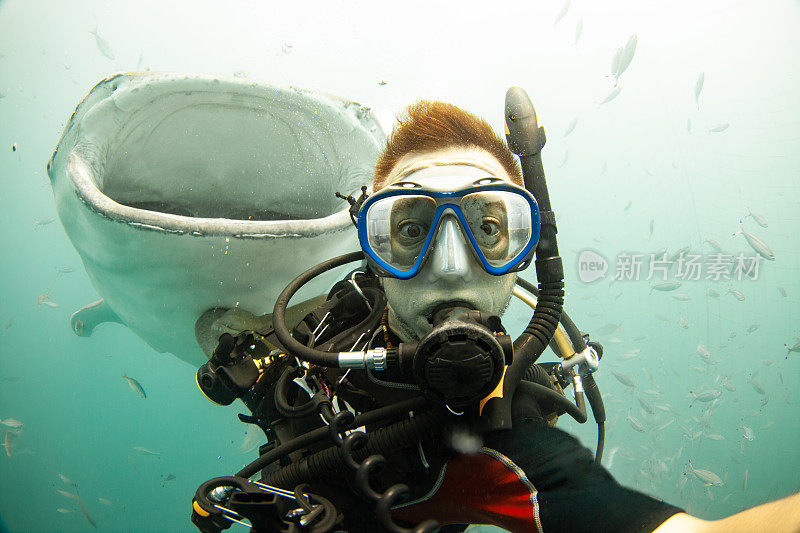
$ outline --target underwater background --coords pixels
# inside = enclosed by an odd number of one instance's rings
[[[99,298],[58,219],[45,167],[74,108],[96,83],[114,73],[143,69],[242,77],[326,92],[370,106],[389,133],[394,115],[419,98],[444,100],[486,118],[502,136],[504,93],[512,84],[526,88],[549,139],[542,153],[566,269],[566,312],[606,350],[597,377],[608,413],[604,462],[618,481],[711,520],[800,490],[800,352],[800,295],[800,2],[597,1],[417,2],[139,2],[0,0],[0,421],[0,528],[16,531],[85,531],[93,529],[86,515],[103,531],[197,531],[189,521],[191,496],[202,481],[236,471],[257,455],[236,416],[244,406],[218,407],[204,398],[195,385],[195,368],[169,354],[158,353],[121,324],[102,324],[90,338],[77,338],[69,326],[70,313]],[[767,245],[775,260],[759,260],[757,273],[707,276],[712,254],[759,258],[741,228]],[[530,318],[530,309],[514,300],[503,322],[516,337]],[[563,418],[558,423],[594,450],[597,427]],[[699,256],[704,269],[699,279],[688,279],[677,263],[681,253]],[[648,279],[648,260],[663,253],[677,261],[661,277]],[[586,262],[605,264],[605,274],[590,282]],[[640,276],[624,267],[633,256],[644,260]],[[129,386],[122,374],[135,378],[146,392],[146,400]],[[722,483],[706,487],[703,470],[717,475]],[[615,56],[621,47],[629,59],[624,70]],[[73,493],[79,488],[80,502],[57,491]],[[540,361],[555,359],[549,349]],[[521,276],[535,281],[532,269]]]

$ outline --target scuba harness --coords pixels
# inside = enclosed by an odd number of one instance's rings
[[[474,432],[509,430],[518,407],[511,407],[515,394],[534,398],[540,415],[552,423],[565,412],[583,424],[587,419],[584,399],[588,399],[598,426],[597,462],[602,456],[605,414],[600,394],[591,373],[596,370],[603,348],[581,333],[563,310],[563,269],[557,248],[555,218],[551,208],[541,160],[545,137],[526,92],[513,86],[506,95],[506,135],[510,149],[520,157],[526,188],[535,197],[541,211],[541,236],[536,249],[537,287],[518,277],[514,293],[535,309],[531,321],[517,340],[510,339],[498,317],[477,311],[462,302],[451,302],[434,310],[429,318],[433,329],[417,343],[400,342],[386,326],[386,298],[368,264],[334,285],[324,303],[306,316],[290,332],[285,315],[290,298],[308,281],[334,268],[365,258],[361,251],[328,260],[304,272],[284,289],[275,303],[272,328],[222,335],[211,359],[197,371],[198,386],[210,400],[226,406],[240,397],[253,415],[238,415],[241,421],[260,426],[269,442],[259,449],[259,457],[235,475],[212,479],[198,487],[193,500],[192,522],[203,532],[219,531],[238,521],[253,531],[324,532],[354,524],[339,509],[348,505],[341,495],[342,487],[373,503],[377,519],[385,530],[396,532],[431,532],[438,527],[435,521],[426,521],[409,530],[393,521],[391,510],[409,497],[415,487],[383,481],[377,472],[409,472],[408,462],[420,463],[427,472],[429,460],[441,459],[432,445],[459,427]],[[549,344],[564,359],[559,363],[535,363]],[[360,198],[347,197],[353,222],[368,194],[363,186]],[[577,403],[570,402],[562,391],[572,383]],[[249,479],[260,473],[260,483]]]

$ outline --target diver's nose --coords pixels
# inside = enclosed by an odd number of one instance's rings
[[[433,282],[439,279],[458,279],[462,281],[469,281],[472,277],[472,270],[470,264],[471,257],[462,233],[459,229],[457,219],[452,216],[445,215],[441,223],[437,237],[433,245],[432,255],[428,267],[428,281]]]

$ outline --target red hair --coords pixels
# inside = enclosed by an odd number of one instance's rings
[[[387,140],[386,146],[379,156],[374,169],[373,190],[377,191],[387,185],[388,175],[402,157],[410,153],[431,152],[453,147],[474,148],[484,150],[497,159],[515,183],[523,186],[522,173],[518,160],[501,138],[497,136],[489,124],[483,119],[449,103],[421,100],[406,108],[404,115],[398,117],[398,123]]]

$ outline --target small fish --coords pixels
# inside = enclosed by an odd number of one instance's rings
[[[670,256],[669,260],[673,262],[677,261],[679,259],[686,254],[691,251],[691,245],[687,245],[679,249],[674,253]]]
[[[64,514],[66,514],[74,512],[73,510],[64,508],[56,508],[57,512]]]
[[[720,296],[719,292],[713,289],[709,288],[707,291],[707,295],[714,298],[719,298]]]
[[[641,406],[644,411],[651,415],[655,413],[654,407],[648,402],[640,396],[636,396]]]
[[[672,419],[658,427],[658,431],[662,431],[668,427],[675,422],[675,419]]]
[[[233,76],[237,78],[248,78],[250,74],[246,71],[242,70],[236,70],[238,71],[234,71]]]
[[[566,137],[571,134],[574,130],[577,124],[578,120],[576,117],[568,126],[563,136]]]
[[[654,231],[654,218],[651,218],[651,220],[649,224],[649,236],[652,236]]]
[[[59,489],[56,489],[57,492],[66,497],[72,499],[77,500],[79,495],[72,493]]]
[[[35,220],[33,229],[35,230],[40,226],[45,226],[53,222],[54,222],[55,218],[49,217],[50,218],[39,219]]]
[[[8,457],[12,457],[12,450],[16,445],[19,439],[18,433],[15,431],[10,429],[6,431],[4,442],[4,448],[6,453]]]
[[[624,50],[624,47],[619,47],[616,51],[612,59],[611,68],[611,76],[618,77],[619,70],[622,54]],[[616,86],[616,79],[615,84]]]
[[[58,475],[62,481],[63,482],[66,484],[70,485],[74,485],[74,483],[68,478],[64,475],[60,473]]]
[[[8,319],[5,323],[3,327],[3,332],[5,332],[13,325],[15,321],[15,317],[12,316],[12,317]]]
[[[716,241],[712,239],[706,239],[705,242],[709,244],[716,252],[721,252],[722,248],[720,244]]]
[[[729,289],[728,293],[732,294],[736,299],[740,301],[744,301],[746,299],[745,298],[744,294],[740,291],[736,289]]]
[[[709,389],[696,392],[692,391],[691,395],[693,398],[693,402],[698,401],[706,403],[710,402],[718,398],[722,393],[722,391],[718,389]]]
[[[756,377],[751,376],[749,380],[753,388],[758,394],[762,395],[766,394],[765,390],[761,384],[754,378]]]
[[[20,430],[23,428],[23,424],[21,421],[11,418],[0,421],[0,424],[4,425],[15,430]]]
[[[711,357],[711,354],[707,347],[704,344],[700,343],[697,347],[697,351],[702,357],[707,359]]]
[[[47,293],[40,293],[37,298],[37,306],[41,306],[42,304],[45,300],[49,299],[50,290],[49,289]]]
[[[794,352],[796,353],[800,353],[800,338],[796,338],[797,342],[792,346],[791,347],[787,344],[783,344],[787,349],[786,359],[788,359],[790,353]]]
[[[15,141],[12,145],[12,152],[16,152],[17,148],[17,144]]]
[[[670,322],[671,320],[670,318],[660,313],[656,313],[655,316],[657,319],[663,322]]]
[[[558,14],[554,22],[554,26],[556,25],[564,18],[568,11],[570,7],[571,0],[566,0]]]
[[[629,201],[626,205],[624,209],[623,208],[623,212],[627,212],[631,207],[633,202],[631,201]]]
[[[94,31],[89,31],[90,34],[94,35],[97,47],[101,54],[111,60],[114,60],[115,58],[114,54],[109,44],[106,40],[99,36],[98,32],[96,27]]]
[[[751,333],[755,332],[761,326],[758,324],[753,324],[749,326],[748,326],[747,330],[746,330],[748,334]]]
[[[608,335],[616,331],[621,329],[623,322],[617,323],[619,324],[613,323],[609,323],[601,327],[597,330],[600,335]]]
[[[699,110],[699,97],[703,88],[704,82],[704,72],[701,72],[698,77],[695,85],[694,94],[698,110]]]
[[[607,162],[604,161],[603,164],[600,174],[600,175],[604,175],[607,169]]]
[[[160,452],[155,452],[144,447],[140,446],[134,446],[133,448],[134,450],[147,455],[161,455]]]
[[[777,289],[783,298],[784,297],[788,297],[788,293],[786,289],[780,286],[778,286]]]
[[[707,433],[706,432],[705,437],[712,440],[720,441],[725,440],[725,437],[719,434],[715,433]]]
[[[762,215],[756,214],[749,210],[748,211],[749,214],[746,216],[753,218],[754,221],[762,227],[764,228],[768,227],[768,224],[766,220]]]
[[[627,387],[631,388],[635,388],[635,384],[632,378],[625,374],[617,372],[612,369],[611,373],[619,382]]]
[[[287,55],[291,53],[293,49],[293,45],[290,43],[286,42],[284,43],[283,43],[281,48],[283,53]]]
[[[176,479],[176,476],[173,474],[168,474],[164,479],[165,483],[166,482],[172,481]]]
[[[766,395],[762,398],[760,406],[761,410],[762,409],[768,405],[770,399],[770,395]]]
[[[610,470],[612,468],[614,460],[616,456],[619,451],[619,445],[610,449],[607,455],[604,457],[606,461],[606,468]]]
[[[737,391],[735,386],[728,378],[724,378],[723,383],[723,387],[727,390],[733,392]]]
[[[679,321],[679,325],[684,329],[689,329],[690,326],[686,318],[681,314],[680,313]]]
[[[89,513],[79,493],[77,485],[75,486],[76,492],[78,496],[78,502],[82,512],[91,526],[97,529],[97,527]]]
[[[629,39],[621,53],[619,60],[618,70],[615,76],[615,83],[619,78],[627,69],[631,63],[635,53],[637,45],[637,35],[633,34]]]
[[[650,292],[655,291],[673,291],[679,288],[683,284],[679,281],[673,280],[671,281],[665,281],[655,284],[651,284],[650,288]]]
[[[694,468],[689,460],[689,466],[690,472],[694,474],[697,478],[704,482],[706,487],[710,486],[719,485],[723,485],[723,482],[719,476],[712,472],[707,470]]]
[[[110,500],[100,497],[99,496],[98,501],[102,504],[111,507],[113,506],[113,504]]]
[[[677,293],[670,296],[673,298],[679,301],[687,301],[691,300],[691,296],[685,293]]]
[[[758,237],[745,231],[743,227],[742,221],[740,221],[740,227],[742,228],[731,236],[742,234],[750,246],[761,256],[768,260],[775,260],[775,255],[767,244]]]
[[[603,105],[608,103],[615,99],[620,93],[622,89],[622,87],[621,86],[617,86],[608,93],[605,98],[601,101],[599,105]]]
[[[146,394],[144,390],[140,384],[136,379],[129,377],[125,374],[121,375],[127,382],[132,390],[136,392],[141,395],[143,399],[147,398]]]
[[[42,301],[42,304],[52,308],[58,308],[59,306],[59,304],[51,300],[46,300]]]
[[[687,119],[686,128],[687,132],[691,133],[691,119]]]
[[[256,449],[262,442],[264,440],[263,433],[253,426],[248,426],[245,432],[245,436],[239,448],[239,452],[243,454],[249,453]]]
[[[748,474],[748,469],[746,468],[744,472],[743,485],[743,492],[746,492],[747,488]]]
[[[574,45],[577,45],[581,37],[583,29],[583,18],[581,18],[576,25],[575,34]]]
[[[644,426],[638,419],[631,415],[629,410],[626,419],[634,430],[641,433],[647,432]]]
[[[569,152],[570,151],[566,150],[562,161],[558,166],[559,168],[564,166],[567,163]]]
[[[74,266],[62,266],[56,268],[58,274],[62,274],[71,273],[75,271],[76,270]]]
[[[387,82],[384,80],[382,80],[378,82],[379,87],[380,86],[384,86],[387,85]]]
[[[729,125],[729,123],[722,123],[718,125],[710,129],[709,128],[709,133],[717,133],[722,132],[728,129]]]
[[[748,426],[742,426],[743,432],[744,430],[744,435],[743,435],[745,439],[751,442],[754,440],[754,432],[752,428]]]

